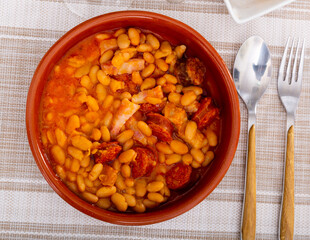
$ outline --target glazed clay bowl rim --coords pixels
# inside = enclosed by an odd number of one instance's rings
[[[63,36],[49,49],[40,62],[34,74],[28,93],[26,109],[26,125],[29,144],[35,160],[42,174],[48,183],[58,195],[73,207],[90,216],[111,223],[123,225],[146,225],[161,222],[175,217],[193,208],[208,196],[220,182],[225,175],[233,159],[237,147],[240,130],[240,114],[238,97],[230,72],[222,59],[209,42],[196,31],[182,22],[160,14],[143,11],[122,11],[105,14],[88,20],[80,24],[72,29]],[[137,214],[112,212],[107,210],[101,209],[88,203],[73,193],[68,188],[55,174],[44,152],[43,147],[40,141],[38,107],[36,107],[40,101],[45,81],[47,80],[42,78],[46,73],[47,69],[51,69],[50,65],[55,62],[55,57],[57,53],[65,48],[66,51],[82,39],[81,35],[86,33],[89,29],[97,29],[104,21],[126,21],[130,19],[137,19],[142,21],[146,19],[165,25],[165,23],[172,25],[187,32],[197,42],[204,52],[208,53],[209,57],[218,67],[220,76],[225,79],[224,83],[231,101],[228,104],[231,111],[232,127],[230,135],[231,141],[225,155],[225,160],[214,178],[212,178],[208,184],[204,184],[199,191],[195,191],[193,195],[189,194],[185,195],[175,206]]]

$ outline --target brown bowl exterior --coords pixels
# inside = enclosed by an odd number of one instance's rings
[[[191,209],[208,196],[220,182],[226,173],[233,159],[237,147],[240,130],[240,114],[238,98],[232,78],[223,60],[209,42],[204,39],[198,32],[181,22],[163,15],[141,11],[125,11],[111,13],[93,18],[79,25],[68,32],[52,46],[42,59],[34,74],[28,94],[26,110],[26,124],[29,143],[35,160],[43,176],[56,193],[72,206],[88,215],[107,222],[124,225],[146,225],[164,221],[177,216]],[[40,102],[43,90],[49,74],[56,63],[64,56],[67,51],[81,40],[97,32],[131,26],[151,31],[174,44],[185,44],[188,48],[187,53],[201,59],[209,70],[207,87],[212,96],[221,108],[221,115],[223,119],[219,145],[216,152],[216,158],[207,170],[207,174],[203,174],[199,181],[179,198],[152,211],[144,213],[121,213],[108,211],[89,204],[70,191],[62,181],[55,174],[43,149],[40,137],[38,122]]]

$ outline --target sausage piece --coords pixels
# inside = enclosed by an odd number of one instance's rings
[[[95,162],[98,163],[102,163],[111,161],[115,159],[118,155],[122,149],[122,147],[117,143],[119,142],[104,142],[97,147],[98,151],[94,154]]]
[[[177,62],[174,72],[178,80],[178,82],[185,86],[190,85],[201,85],[204,79],[204,74],[205,76],[206,69],[203,63],[197,58],[188,58],[187,60],[183,59]]]
[[[182,60],[178,60],[175,66],[174,74],[176,77],[179,83],[180,83],[184,86],[187,86],[191,84],[191,81],[186,71],[186,63],[185,59],[180,59]]]
[[[172,139],[172,134],[174,129],[172,124],[169,119],[165,117],[160,114],[156,113],[150,113],[148,114],[147,115],[147,122],[149,126],[152,130],[152,134],[157,137],[160,141],[171,141]]]
[[[174,189],[172,190],[178,189],[183,187],[189,182],[192,170],[192,167],[188,165],[186,165],[180,162],[181,163],[178,163],[167,172],[166,177],[166,182],[169,189]]]
[[[135,159],[131,162],[132,176],[134,178],[136,178],[144,176],[148,176],[156,165],[157,163],[157,156],[155,152],[149,148],[139,147],[134,148],[135,152],[136,150],[137,155]]]
[[[152,113],[150,112],[156,113],[160,113],[162,111],[166,104],[166,102],[162,102],[162,103],[154,105],[155,104],[145,103],[140,104],[140,108],[139,110],[145,114]]]
[[[192,118],[192,120],[196,122],[198,127],[200,130],[204,128],[210,124],[215,118],[219,116],[219,109],[215,107],[212,103],[212,99],[208,97],[202,100],[199,108]]]
[[[186,71],[189,77],[194,85],[198,85],[202,84],[206,70],[205,66],[204,65],[198,58],[188,58],[186,64]]]

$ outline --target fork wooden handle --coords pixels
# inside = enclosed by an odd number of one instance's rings
[[[280,240],[293,240],[294,234],[294,128],[292,125],[287,132],[287,146],[286,153],[285,172],[284,185],[281,214],[280,231]]]
[[[246,179],[246,185],[244,205],[243,213],[242,232],[242,240],[255,240],[256,224],[256,164],[255,141],[255,125],[252,125],[249,132],[248,149],[248,153]]]

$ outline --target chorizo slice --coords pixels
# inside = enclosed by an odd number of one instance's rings
[[[150,112],[156,113],[160,113],[164,108],[166,104],[166,102],[161,102],[163,103],[153,105],[155,104],[146,103],[140,104],[140,108],[139,110],[145,114],[152,113]]]
[[[203,63],[197,58],[188,58],[186,64],[186,71],[191,81],[194,85],[201,85],[204,79],[204,74],[205,76],[206,69]]]
[[[166,173],[166,182],[169,189],[171,189],[175,190],[183,187],[189,182],[192,170],[192,167],[188,165],[186,165],[180,162],[181,163],[178,163],[173,167]]]
[[[192,120],[196,122],[198,127],[200,130],[204,128],[210,124],[215,118],[219,116],[219,109],[212,104],[212,99],[208,97],[202,100],[199,108],[195,114],[193,115]]]
[[[171,141],[172,139],[172,135],[174,128],[172,124],[169,119],[165,117],[160,114],[156,113],[150,113],[148,114],[147,115],[147,122],[149,126],[152,130],[152,134],[157,137],[160,141]]]
[[[102,163],[111,161],[115,159],[118,155],[121,152],[122,148],[118,143],[119,142],[104,142],[97,147],[98,151],[94,154],[95,162],[98,163]]]
[[[191,81],[186,71],[186,62],[184,58],[182,59],[177,61],[176,66],[175,64],[174,74],[176,77],[178,81],[179,84],[180,82],[183,86],[187,86],[191,84]]]
[[[190,58],[186,59],[182,59],[177,62],[174,73],[176,76],[178,80],[178,82],[185,86],[192,85],[201,85],[204,79],[206,69],[203,63],[197,58]]]
[[[114,141],[116,142],[104,142],[102,143],[98,146],[97,147],[98,150],[105,150],[112,147],[116,145],[119,145],[118,142]]]
[[[141,147],[137,147],[133,149],[136,151],[137,155],[135,159],[131,162],[132,176],[134,178],[136,178],[150,175],[150,174],[157,163],[157,157],[156,152],[150,149],[150,148]]]

